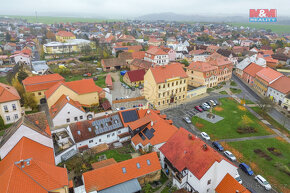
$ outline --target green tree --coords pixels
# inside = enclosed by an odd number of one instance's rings
[[[23,80],[28,77],[28,75],[25,71],[21,70],[21,72],[20,70],[17,76],[18,81],[19,81],[21,84]]]
[[[29,107],[33,110],[37,110],[38,104],[37,106],[37,102],[34,95],[32,94],[34,93],[25,93],[23,99],[24,97],[24,105],[26,108]]]
[[[11,40],[11,36],[7,31],[6,33],[6,37],[5,35],[6,42],[12,41]]]
[[[24,87],[23,86],[18,80],[17,78],[13,78],[11,83],[14,88],[16,89],[20,96],[21,97],[20,102],[22,105],[24,102],[24,98],[23,98],[25,91]]]
[[[185,59],[184,59],[181,61],[179,62],[183,64],[187,67],[188,65],[189,67],[189,62]]]
[[[4,121],[1,115],[0,117],[0,130],[6,129],[5,128],[5,126]]]

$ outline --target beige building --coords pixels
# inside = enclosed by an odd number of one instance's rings
[[[165,108],[172,104],[181,102],[185,100],[187,95],[187,77],[188,77],[186,73],[183,69],[182,64],[178,63],[174,63],[162,66],[157,66],[149,69],[146,73],[144,77],[144,95],[146,99],[154,108]]]

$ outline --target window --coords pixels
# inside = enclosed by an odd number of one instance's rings
[[[112,136],[116,135],[114,134],[116,133],[112,133]]]
[[[151,165],[151,164],[150,160],[147,160],[147,165]]]
[[[69,123],[70,121],[69,117],[67,120],[66,118],[66,122]]]
[[[84,119],[83,118],[83,116],[80,116],[80,120]]]
[[[7,105],[4,105],[3,107],[5,112],[8,112],[8,109]]]
[[[12,105],[13,110],[16,110],[16,106],[17,105],[13,104]]]
[[[70,114],[70,112],[66,112],[69,114]]]
[[[93,143],[93,140],[89,140],[89,143]]]
[[[126,168],[124,167],[123,166],[122,171],[125,175],[126,172]]]
[[[110,138],[110,134],[109,135],[108,133],[107,138]]]
[[[6,116],[6,120],[9,121],[10,121],[10,116]]]
[[[211,184],[211,180],[208,180],[207,185]]]
[[[18,114],[15,114],[14,117],[16,119],[18,119]]]
[[[77,121],[78,121],[78,117],[74,117],[74,120]]]
[[[101,139],[99,139],[99,142],[101,142]]]
[[[119,130],[118,132],[120,135],[121,131],[121,130]]]
[[[41,95],[41,92],[38,92],[38,95]]]
[[[139,170],[140,167],[140,163],[137,163],[136,165]]]

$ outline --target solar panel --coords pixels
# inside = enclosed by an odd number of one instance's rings
[[[156,131],[154,130],[156,129],[152,128],[149,130],[153,133]]]
[[[131,111],[126,111],[122,112],[122,116],[125,123],[126,123],[138,120],[138,116],[136,110],[129,110]]]
[[[145,137],[142,133],[139,133],[139,135],[142,139],[143,140],[147,139]]]
[[[150,130],[147,128],[146,127],[143,131],[144,135],[150,140],[154,135],[151,130]]]

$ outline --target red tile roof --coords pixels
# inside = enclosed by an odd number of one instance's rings
[[[113,85],[112,79],[110,74],[107,74],[106,77],[105,81],[106,85],[111,86]]]
[[[86,191],[88,192],[95,191],[99,191],[122,183],[151,173],[157,171],[161,169],[159,159],[156,152],[151,153],[147,154],[128,160],[107,166],[84,173],[83,176]],[[126,169],[126,173],[123,173],[122,167]],[[137,168],[137,163],[140,163],[140,168]],[[150,160],[150,165],[147,164],[147,160]]]
[[[57,74],[48,74],[50,75],[45,75],[28,77],[22,81],[23,85],[24,85],[27,92],[33,92],[38,91],[47,90],[57,83],[65,80],[61,75]]]
[[[155,47],[153,47],[145,52],[148,54],[155,55],[166,55],[167,53],[160,48],[158,47],[153,46]]]
[[[248,190],[235,179],[229,174],[227,173],[223,179],[215,189],[216,193],[235,193],[239,192],[244,193],[250,193],[250,191]]]
[[[132,54],[132,58],[135,59],[135,58],[140,59],[144,59],[145,55],[145,51],[136,51],[138,52],[133,52]]]
[[[84,112],[85,112],[85,111],[82,106],[78,101],[75,101],[71,99],[67,96],[66,95],[62,95],[57,101],[54,105],[52,105],[49,111],[50,113],[51,118],[53,119],[62,109],[66,104],[70,104],[80,110]]]
[[[142,81],[144,80],[145,70],[146,69],[140,69],[138,70],[129,71],[125,74],[127,74],[131,82]]]
[[[154,77],[156,83],[164,83],[165,81],[165,80],[177,77],[183,78],[187,78],[187,74],[186,73],[183,69],[182,64],[178,63],[172,63],[167,65],[161,66],[151,67],[150,69]]]
[[[17,91],[14,87],[1,83],[0,84],[0,103],[11,101],[20,100],[20,97]]]
[[[270,84],[274,81],[278,79],[278,78],[283,76],[283,74],[279,72],[268,67],[267,67],[263,69],[256,74],[256,76],[260,77],[262,79],[268,83],[269,84]]]
[[[286,94],[290,93],[290,78],[285,76],[282,76],[271,84],[270,83],[269,87],[273,88],[278,91],[284,94]]]
[[[204,72],[213,71],[219,69],[215,66],[213,66],[207,62],[204,62],[198,61],[196,62],[189,63],[191,64],[188,67],[189,70],[199,71],[200,72]]]
[[[215,162],[220,162],[223,160],[227,161],[224,157],[208,145],[206,150],[204,150],[203,146],[205,143],[199,138],[183,128],[181,128],[159,149],[171,163],[179,172],[186,168],[192,172],[200,180],[204,175]]]
[[[63,85],[80,95],[83,94],[91,93],[96,92],[100,93],[104,90],[103,89],[96,85],[93,79],[81,79],[83,80],[79,80],[68,82],[59,82],[50,88],[48,89],[50,90],[45,91],[46,98],[48,98],[62,85]]]
[[[61,31],[57,32],[56,36],[57,34],[57,36],[68,37],[75,37],[75,36],[72,32],[64,31]]]
[[[253,77],[255,77],[257,73],[263,69],[264,67],[261,66],[254,63],[252,63],[246,67],[243,71],[245,72],[243,73],[246,73]]]

